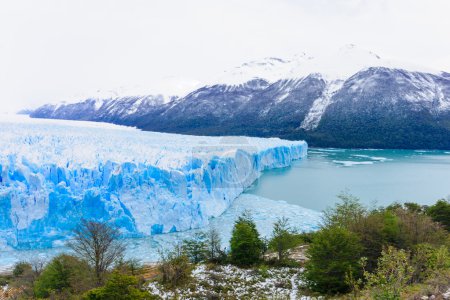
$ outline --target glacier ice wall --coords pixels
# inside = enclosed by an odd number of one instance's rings
[[[209,218],[219,216],[231,205],[232,201],[266,169],[289,166],[293,160],[306,156],[307,146],[306,142],[240,137],[205,137],[143,132],[131,128],[99,123],[12,118],[0,121],[0,248],[28,249],[54,246],[61,243],[82,218],[112,222],[121,228],[124,236],[135,237],[186,230],[207,225]]]

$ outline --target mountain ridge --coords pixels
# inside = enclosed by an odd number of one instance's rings
[[[208,84],[194,90],[182,97],[172,97],[167,101],[158,96],[134,96],[100,100],[88,99],[75,104],[45,105],[32,112],[31,117],[111,122],[116,124],[134,126],[144,130],[190,134],[215,135],[244,135],[266,137],[274,136],[291,139],[305,139],[313,146],[364,148],[415,148],[450,149],[450,74],[446,72],[430,72],[413,67],[409,69],[398,67],[402,65],[382,59],[372,52],[362,51],[351,45],[338,51],[337,55],[328,56],[333,60],[342,57],[340,61],[320,65],[315,59],[305,54],[299,56],[296,61],[273,58],[266,59],[259,63],[254,61],[235,68],[228,78],[217,79],[215,84]]]

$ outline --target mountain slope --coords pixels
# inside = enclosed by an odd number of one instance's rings
[[[415,148],[429,148],[450,149],[450,77],[449,73],[432,71],[382,59],[374,53],[362,50],[350,45],[341,49],[335,54],[319,59],[303,54],[288,60],[270,58],[245,64],[224,74],[216,80],[219,84],[206,85],[180,98],[174,97],[167,102],[157,96],[127,97],[101,101],[89,99],[79,103],[54,106],[43,106],[32,113],[31,117],[102,121],[135,126],[144,130],[209,135],[226,135],[275,136],[292,139],[305,139],[313,146],[340,147]]]

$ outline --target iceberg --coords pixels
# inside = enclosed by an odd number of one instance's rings
[[[0,249],[27,249],[46,248],[61,245],[82,218],[110,222],[118,226],[125,237],[141,237],[164,233],[178,232],[207,226],[211,218],[220,216],[243,191],[253,183],[264,170],[289,166],[293,160],[301,159],[307,154],[307,143],[303,141],[289,141],[276,138],[224,137],[205,137],[140,131],[134,128],[101,123],[37,119],[22,117],[4,117],[0,122]]]

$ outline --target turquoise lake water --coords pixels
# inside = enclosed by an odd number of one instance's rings
[[[431,204],[439,199],[448,197],[450,193],[450,151],[387,150],[312,149],[308,150],[308,157],[301,161],[297,161],[289,168],[267,171],[248,189],[247,193],[276,200],[284,200],[289,203],[316,210],[322,210],[338,201],[336,196],[345,191],[360,198],[362,202],[369,206],[376,205],[388,205],[394,202],[416,202],[422,204]]]

